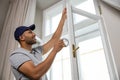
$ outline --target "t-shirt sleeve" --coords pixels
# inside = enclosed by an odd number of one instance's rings
[[[27,55],[19,53],[15,54],[14,54],[10,56],[10,62],[13,67],[17,69],[24,63],[27,61],[31,60]]]

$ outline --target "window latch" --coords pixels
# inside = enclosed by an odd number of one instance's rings
[[[78,46],[76,49],[74,43],[72,46],[73,55],[74,59],[76,56],[76,52],[79,48]]]

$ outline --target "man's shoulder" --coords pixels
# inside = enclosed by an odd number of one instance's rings
[[[21,48],[17,48],[11,53],[13,53],[17,52],[21,50]]]
[[[19,51],[20,51],[20,48],[16,48],[15,50],[11,52],[10,56]]]
[[[26,54],[27,52],[21,48],[18,48],[16,49],[12,52],[10,56],[14,55],[15,54]]]
[[[29,59],[30,59],[30,54],[26,51],[24,49],[18,48],[19,49],[15,49],[11,54],[9,57],[10,60],[22,59],[26,59],[24,58]]]

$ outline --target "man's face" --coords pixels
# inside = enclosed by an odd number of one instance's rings
[[[32,32],[32,30],[28,30],[24,32],[21,37],[23,37],[22,41],[23,39],[27,44],[31,45],[36,43],[35,35],[36,37],[35,33]]]

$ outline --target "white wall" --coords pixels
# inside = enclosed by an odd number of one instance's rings
[[[101,5],[102,15],[104,19],[105,25],[106,25],[105,28],[107,32],[108,38],[110,42],[110,47],[112,48],[112,52],[114,57],[116,66],[118,71],[119,79],[120,77],[120,11],[117,10],[102,2],[101,1]]]

